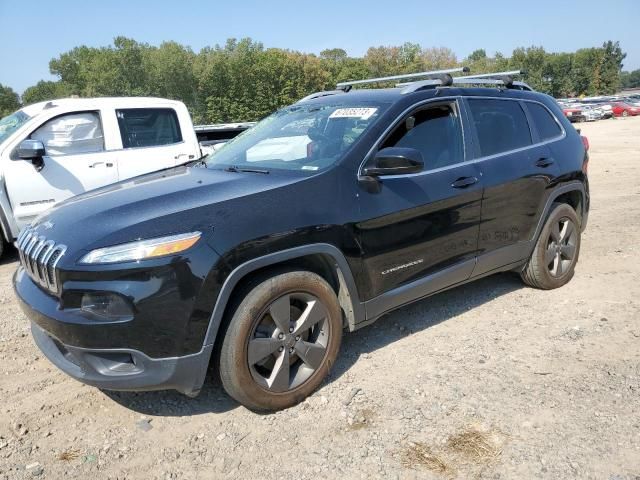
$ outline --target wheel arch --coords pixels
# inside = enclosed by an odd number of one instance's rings
[[[576,212],[581,222],[581,231],[585,228],[588,215],[588,199],[585,187],[583,183],[579,181],[574,181],[555,188],[549,196],[539,218],[535,233],[532,239],[532,250],[538,240],[540,234],[548,218],[554,203],[565,203],[570,205]]]
[[[232,302],[234,292],[238,292],[250,279],[277,269],[288,268],[297,268],[314,272],[324,278],[335,291],[344,316],[343,318],[345,325],[350,331],[354,330],[357,323],[364,320],[365,316],[363,306],[360,302],[355,282],[351,270],[343,253],[336,247],[330,244],[319,243],[297,247],[273,253],[250,260],[238,266],[229,274],[222,287],[213,310],[205,338],[204,346],[214,344],[223,321]]]

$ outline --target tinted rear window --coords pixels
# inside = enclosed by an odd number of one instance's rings
[[[562,131],[555,119],[547,109],[541,105],[534,103],[527,102],[526,104],[540,137],[542,141],[554,138],[561,135]]]
[[[121,109],[116,111],[117,118],[121,133],[123,148],[150,147],[178,143],[182,141],[182,138],[176,113],[173,109],[165,108],[138,108],[136,109]]]
[[[532,144],[530,129],[523,110],[518,101],[485,99],[468,99],[469,105],[479,140],[481,155],[486,156],[492,155],[528,146]]]

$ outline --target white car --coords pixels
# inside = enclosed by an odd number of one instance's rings
[[[580,105],[581,109],[586,121],[594,121],[602,119],[604,116],[604,112],[598,107],[594,105],[590,105],[586,104],[587,105]]]
[[[61,201],[86,191],[136,176],[181,164],[203,156],[198,137],[217,145],[206,148],[211,150],[253,124],[211,125],[200,127],[197,135],[186,107],[182,102],[157,98],[123,97],[119,98],[62,99],[30,105],[0,120],[0,202],[0,223],[5,242],[13,242],[23,227],[27,225],[37,216]],[[0,238],[0,254],[3,243]]]

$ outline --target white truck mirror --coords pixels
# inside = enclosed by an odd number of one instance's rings
[[[34,140],[28,139],[23,141],[19,144],[17,152],[18,154],[18,159],[23,160],[34,160],[41,159],[45,154],[45,148],[43,143],[38,140]]]

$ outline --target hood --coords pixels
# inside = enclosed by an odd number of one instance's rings
[[[95,248],[147,238],[199,230],[206,235],[215,222],[218,208],[227,201],[238,199],[299,181],[303,178],[280,173],[260,174],[244,172],[230,172],[202,167],[176,167],[171,169],[140,176],[79,195],[59,204],[34,221],[32,226],[40,235],[67,246],[69,251],[79,254]]]

